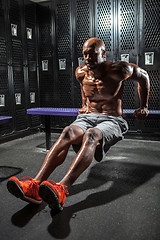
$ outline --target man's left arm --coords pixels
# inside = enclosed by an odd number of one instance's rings
[[[148,109],[148,103],[150,87],[150,83],[148,73],[143,69],[134,64],[130,63],[129,65],[130,65],[132,69],[132,73],[130,77],[128,78],[134,80],[138,82],[138,91],[140,102],[140,108],[136,109],[134,113],[134,116],[138,119],[143,120],[147,117],[149,112]]]

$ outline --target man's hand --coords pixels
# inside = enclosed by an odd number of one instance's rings
[[[87,108],[88,107],[84,106],[83,107],[79,109],[78,114],[82,114],[86,113]]]
[[[92,112],[90,108],[91,107],[89,107],[86,105],[84,105],[80,110],[79,108],[78,114],[85,114],[86,113],[87,114]]]
[[[135,110],[134,115],[137,119],[141,120],[145,120],[149,113],[148,108],[144,107],[146,108],[140,108]]]

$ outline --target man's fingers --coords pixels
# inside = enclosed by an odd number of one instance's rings
[[[141,120],[145,120],[148,115],[148,110],[144,109],[137,109],[136,111],[135,109],[134,115],[137,119]]]

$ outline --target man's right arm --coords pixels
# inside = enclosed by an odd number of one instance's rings
[[[145,70],[137,66],[136,64],[130,63],[130,66],[133,67],[133,73],[130,78],[130,79],[134,80],[138,82],[138,91],[140,102],[140,108],[136,109],[134,113],[134,114],[137,119],[141,119],[143,120],[147,117],[149,112],[148,109],[148,103],[150,87],[149,75],[148,74]]]
[[[138,91],[140,102],[140,108],[135,110],[134,114],[137,119],[145,119],[148,115],[148,104],[149,92],[150,88],[149,77],[146,71],[135,64],[122,61],[118,61],[113,63],[108,63],[109,72],[108,70],[108,76],[116,81],[120,81],[118,82],[125,80],[130,79],[138,82]]]
[[[86,112],[87,104],[87,99],[83,90],[83,87],[82,82],[85,76],[85,72],[86,66],[84,65],[82,65],[78,67],[77,68],[75,72],[76,79],[77,79],[80,84],[81,89],[82,103],[82,107],[83,108],[79,109],[79,114],[85,113]]]

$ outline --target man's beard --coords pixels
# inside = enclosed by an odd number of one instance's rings
[[[93,62],[95,63],[88,63],[86,64],[88,69],[90,70],[94,70],[97,66],[97,63]]]

